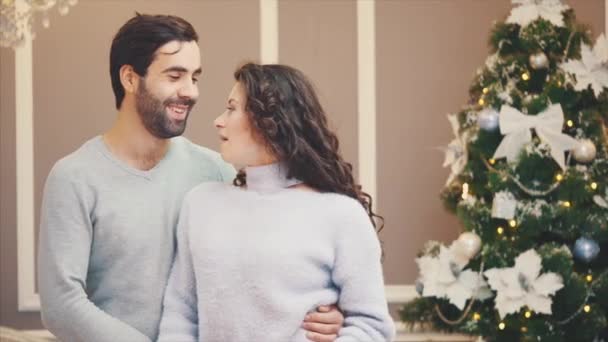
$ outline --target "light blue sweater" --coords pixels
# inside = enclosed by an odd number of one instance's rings
[[[203,181],[231,181],[235,171],[222,161],[218,154],[196,145],[181,137],[172,139],[167,153],[155,167],[148,171],[137,170],[115,158],[106,147],[100,136],[87,142],[76,151],[57,162],[47,178],[41,210],[40,235],[38,262],[38,276],[42,318],[46,327],[63,342],[148,342],[156,339],[161,315],[162,298],[174,255],[176,225],[183,198],[188,191]]]
[[[284,187],[292,183],[285,179],[285,173],[275,165],[247,169],[248,190],[221,183],[202,183],[187,195],[180,216],[177,235],[177,252],[165,296],[163,314],[160,327],[159,341],[246,342],[271,342],[308,341],[301,326],[304,316],[320,305],[337,303],[345,317],[344,327],[340,331],[338,341],[391,341],[394,335],[394,325],[387,308],[380,257],[381,251],[378,239],[367,215],[360,203],[346,196]]]

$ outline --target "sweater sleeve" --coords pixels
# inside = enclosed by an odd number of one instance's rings
[[[338,229],[335,262],[333,273],[333,281],[340,290],[338,305],[343,312],[345,317],[344,324],[338,335],[337,342],[364,341],[376,341],[381,342],[392,341],[395,334],[395,326],[389,313],[385,293],[381,261],[381,250],[377,235],[364,209],[358,204],[351,211]]]
[[[86,293],[86,282],[93,231],[90,215],[93,199],[88,198],[83,186],[79,186],[68,169],[58,164],[51,170],[45,185],[41,210],[38,261],[38,277],[42,319],[45,326],[61,341],[88,341],[111,342],[115,341],[150,342],[150,338],[131,326],[109,315],[90,301]]]
[[[198,341],[198,316],[197,305],[196,282],[190,249],[188,232],[189,226],[189,201],[187,197],[184,201],[180,215],[176,234],[177,238],[177,243],[176,254],[169,278],[164,298],[163,307],[163,312],[160,324],[158,342],[171,342],[178,341],[183,342],[194,341]]]

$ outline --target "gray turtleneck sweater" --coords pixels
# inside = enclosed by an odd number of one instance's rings
[[[282,342],[293,341],[308,341],[301,323],[306,315],[320,305],[337,303],[346,318],[337,341],[391,341],[394,335],[394,325],[387,308],[380,260],[381,250],[377,236],[362,205],[350,197],[287,187],[295,182],[285,179],[285,172],[275,165],[247,168],[247,190],[220,183],[203,183],[189,193],[184,201],[178,225],[176,256],[165,295],[163,314],[160,327],[159,341],[249,342],[256,341]]]
[[[87,142],[76,151],[56,163],[46,181],[41,212],[39,251],[38,256],[38,277],[42,318],[45,325],[59,340],[67,342],[91,341],[100,342],[150,342],[157,338],[163,296],[174,255],[176,225],[183,198],[187,192],[203,181],[231,181],[235,171],[224,162],[217,153],[198,146],[181,137],[171,139],[168,151],[164,157],[153,169],[146,171],[138,170],[115,158],[99,136]]]

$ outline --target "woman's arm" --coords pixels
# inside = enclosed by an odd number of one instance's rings
[[[376,233],[365,210],[357,203],[357,207],[353,207],[352,214],[348,213],[348,217],[338,229],[338,233],[336,237],[336,259],[333,271],[333,281],[341,289],[338,304],[345,317],[344,326],[339,332],[337,341],[343,342],[350,341],[376,341],[381,342],[392,341],[395,334],[395,328],[394,323],[389,313],[385,293],[381,259],[381,247]]]
[[[160,324],[158,342],[164,341],[168,342],[179,341],[186,342],[190,341],[194,342],[198,341],[198,318],[197,305],[196,282],[189,243],[189,236],[188,232],[189,226],[189,203],[188,198],[184,199],[177,229],[177,243],[176,254],[165,292],[163,304],[163,312]]]

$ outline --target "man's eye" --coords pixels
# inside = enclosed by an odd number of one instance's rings
[[[180,77],[179,75],[169,75],[169,78],[174,81],[178,80]]]
[[[193,78],[192,80],[194,84],[197,84],[198,83],[198,79],[197,78]]]

